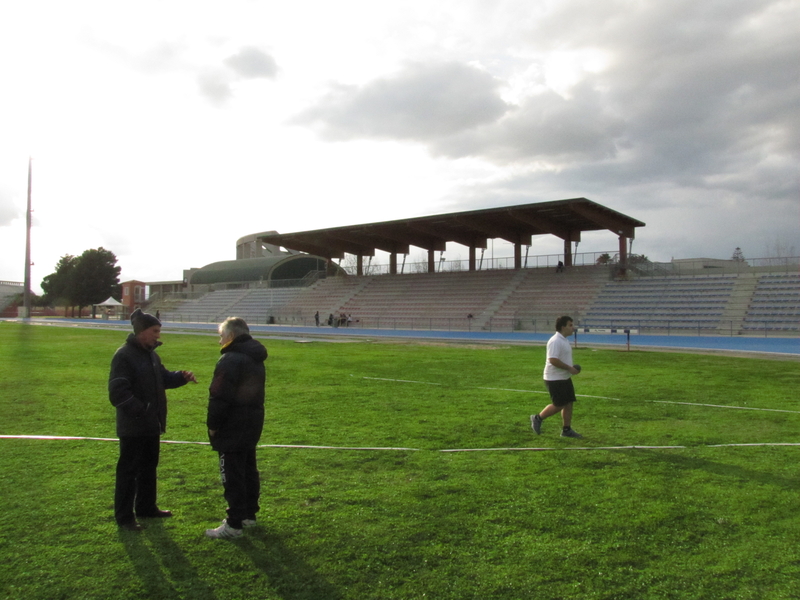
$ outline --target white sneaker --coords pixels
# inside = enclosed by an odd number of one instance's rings
[[[256,519],[244,519],[243,518],[242,523],[243,528],[249,528],[256,527],[257,523]]]
[[[228,525],[227,520],[223,520],[222,524],[218,527],[214,529],[208,529],[205,531],[205,535],[211,538],[220,539],[228,539],[240,537],[243,534],[242,529],[235,529]]]

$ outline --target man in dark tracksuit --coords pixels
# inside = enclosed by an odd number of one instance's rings
[[[112,360],[108,386],[110,403],[116,408],[116,428],[120,443],[120,454],[116,469],[115,504],[115,520],[120,527],[135,532],[144,528],[135,518],[161,518],[171,516],[171,512],[158,509],[156,484],[160,442],[160,435],[165,432],[167,412],[166,389],[181,387],[190,381],[197,383],[195,377],[190,371],[169,371],[163,366],[155,349],[161,345],[159,341],[161,325],[157,318],[138,309],[131,316],[134,333],[130,334],[125,344],[117,350]]]
[[[267,357],[267,350],[261,343],[251,337],[246,321],[237,317],[230,317],[219,326],[221,352],[209,391],[207,423],[211,445],[219,454],[219,464],[225,499],[228,503],[227,517],[218,528],[206,530],[206,535],[213,538],[234,538],[242,535],[242,528],[256,526],[256,514],[259,510],[260,482],[256,459],[256,446],[263,430],[266,374],[264,363]]]

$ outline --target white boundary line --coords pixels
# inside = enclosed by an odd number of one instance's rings
[[[465,452],[522,451],[558,451],[631,450],[672,449],[692,449],[734,447],[762,447],[777,446],[800,447],[800,442],[765,442],[763,443],[737,443],[690,446],[681,445],[667,446],[651,446],[639,445],[584,447],[516,447],[430,450],[434,452],[448,453]],[[261,448],[314,449],[333,450],[372,451],[405,451],[418,452],[423,450],[417,448],[395,447],[348,447],[304,445],[263,444],[256,447]],[[20,435],[10,435],[0,434],[0,439],[20,439],[74,441],[98,441],[119,442],[117,438],[84,437],[78,436]],[[210,446],[210,442],[166,440],[161,440],[160,443],[166,444]]]
[[[439,452],[445,452],[449,453],[460,452],[476,452],[499,451],[542,451],[575,450],[601,450],[652,449],[685,449],[689,447],[685,446],[647,446],[634,445],[630,446],[593,447],[572,447],[550,448],[541,447],[537,448],[532,447],[514,448],[491,448],[469,449],[449,449],[439,450]]]
[[[518,451],[597,450],[622,450],[667,449],[740,447],[795,446],[800,446],[800,443],[777,442],[773,443],[736,443],[699,446],[648,446],[634,445],[630,446],[586,447],[520,448],[441,449],[435,451],[445,453],[469,452]],[[364,451],[421,451],[417,448],[393,447],[350,447],[302,445],[265,444],[256,447],[263,448],[310,449]],[[34,435],[0,435],[0,439],[72,440],[101,441],[117,442],[119,438],[110,438],[71,436]],[[673,401],[652,401],[647,402],[656,403],[744,410],[800,414],[800,411],[751,407],[731,406]],[[361,379],[369,380],[437,386],[445,385],[440,383],[365,376]],[[547,394],[546,391],[483,387],[477,387],[473,389],[519,393]],[[169,444],[198,445],[209,446],[210,442],[168,440],[160,440],[160,443]],[[620,398],[586,395],[577,395],[578,397],[620,401]]]
[[[673,401],[667,401],[647,400],[644,402],[682,405],[731,409],[748,410],[800,414],[800,411],[752,407],[745,407],[733,405],[721,405]],[[473,389],[521,393],[548,394],[547,391],[516,389],[485,387],[477,387]],[[364,376],[362,379],[370,380],[419,384],[440,386],[444,384],[437,383],[418,381],[383,378],[369,377]],[[608,400],[617,401],[623,401],[619,398],[580,394],[576,394],[576,397]]]
[[[745,410],[749,410],[773,412],[800,414],[800,411],[787,410],[781,409],[775,409],[751,407],[746,407],[731,405],[721,405],[672,401],[657,401],[653,400],[648,402],[657,403],[696,406],[720,408]]]

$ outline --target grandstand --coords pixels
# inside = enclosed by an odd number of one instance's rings
[[[20,282],[0,281],[0,315],[8,317],[14,317],[17,313],[16,307],[12,306],[11,305],[14,299],[24,292],[24,284]]]
[[[636,230],[646,224],[584,198],[570,199],[284,234],[270,231],[247,235],[237,242],[237,260],[219,262],[185,273],[182,295],[159,293],[155,308],[166,320],[216,322],[235,314],[255,324],[313,325],[315,312],[325,324],[331,314],[336,322],[364,328],[460,330],[551,331],[556,317],[568,313],[584,329],[636,329],[642,332],[683,332],[738,335],[763,331],[800,332],[798,259],[769,259],[762,266],[744,260],[682,259],[659,265],[628,253]],[[619,251],[577,254],[582,232],[606,231],[617,237]],[[513,263],[502,268],[491,260],[488,268],[483,268],[483,252],[496,237],[513,245]],[[532,237],[549,234],[563,240],[563,254],[528,258]],[[469,261],[445,264],[443,254],[448,244],[457,244],[469,248]],[[411,245],[427,251],[427,263],[411,264],[411,273],[403,273]],[[387,269],[372,264],[378,250],[389,255]],[[356,258],[346,270],[344,257]]]
[[[351,326],[367,328],[459,330],[549,331],[559,314],[570,314],[583,329],[630,328],[653,333],[745,334],[769,331],[795,333],[800,331],[800,274],[740,273],[712,275],[692,275],[612,279],[613,270],[605,265],[573,267],[560,274],[551,269],[512,269],[395,275],[327,277],[307,287],[218,290],[172,306],[158,305],[163,318],[174,321],[218,322],[233,314],[254,322],[313,326],[317,310],[324,324],[329,315],[351,315]]]

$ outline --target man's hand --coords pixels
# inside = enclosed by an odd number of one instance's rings
[[[209,429],[208,431],[209,435],[209,437],[214,437],[217,431]]]
[[[198,383],[196,378],[192,371],[182,371],[182,374],[184,378],[187,383],[189,382]]]

